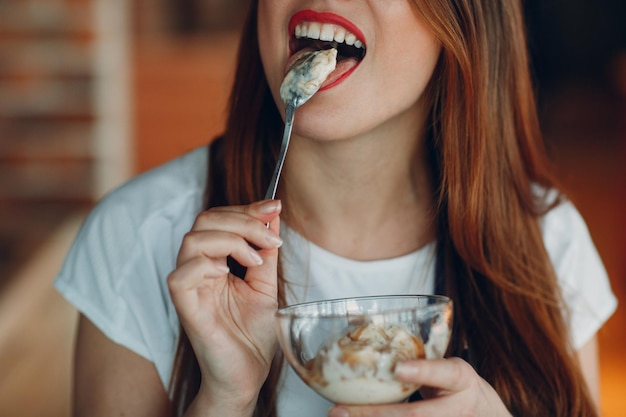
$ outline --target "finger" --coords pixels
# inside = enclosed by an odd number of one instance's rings
[[[472,413],[472,407],[461,400],[453,399],[449,396],[435,397],[437,398],[407,404],[407,408],[410,408],[410,415],[417,417],[456,417],[464,415],[483,415]]]
[[[280,220],[279,216],[275,216],[269,223],[268,229],[277,235],[280,235]]]
[[[276,217],[281,212],[282,206],[281,200],[262,200],[248,205],[234,206],[221,206],[212,208],[206,211],[206,213],[212,213],[216,215],[222,214],[227,215],[240,215],[248,218],[248,220],[253,219],[261,224],[266,225]]]
[[[439,416],[439,414],[428,415],[421,412],[421,410],[411,406],[411,404],[405,403],[401,403],[397,404],[374,405],[360,406],[354,406],[338,405],[333,407],[328,410],[328,417],[404,417],[409,415],[413,417],[432,417]]]
[[[266,224],[241,213],[236,214],[230,213],[218,213],[213,212],[200,214],[195,224],[189,234],[211,231],[218,231],[227,232],[240,237],[244,239],[251,244],[259,248],[270,248],[279,247],[282,243],[281,237],[271,230],[267,228]]]
[[[439,398],[409,403],[363,406],[355,406],[337,405],[328,410],[328,417],[403,417],[407,416],[416,417],[457,417],[463,414],[463,404],[450,403],[449,397],[439,397]]]
[[[207,285],[213,280],[227,277],[229,272],[229,268],[224,262],[205,257],[196,257],[182,265],[169,274],[167,281],[168,287],[174,304],[193,308],[193,301],[196,297],[190,297],[189,293],[196,289]]]
[[[199,214],[191,230],[191,236],[195,232],[218,230],[231,233],[240,236],[257,248],[272,248],[279,247],[282,243],[280,236],[275,232],[267,228],[267,224],[279,215],[281,208],[281,202],[278,200],[267,200],[246,206],[235,206],[219,207],[213,208]],[[183,241],[183,245],[188,245],[190,244]],[[185,239],[193,243],[193,239]]]
[[[408,382],[441,389],[453,392],[459,392],[467,388],[471,383],[475,374],[475,370],[465,361],[459,358],[454,357],[445,359],[435,359],[406,361],[399,364],[396,368],[396,376],[400,381]]]
[[[251,267],[263,264],[263,259],[259,252],[252,247],[245,239],[240,236],[228,232],[212,230],[214,231],[198,231],[190,232],[185,235],[177,261],[177,265],[181,265],[196,257],[201,256],[216,259],[224,259],[224,263],[226,257],[231,256],[241,264],[246,267]],[[275,248],[281,245],[279,241],[270,248]]]
[[[277,280],[278,258],[278,248],[272,248],[268,249],[260,249],[258,252],[264,262],[260,265],[249,268],[244,279],[250,286],[275,298],[277,294]],[[269,224],[269,229],[278,236],[280,232],[280,217],[275,217]]]

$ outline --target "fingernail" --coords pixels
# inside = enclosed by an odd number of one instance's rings
[[[250,258],[255,264],[259,265],[259,266],[263,264],[263,260],[261,257],[254,249],[250,248],[249,250],[249,254]]]
[[[283,240],[278,236],[273,233],[269,232],[266,236],[267,241],[274,247],[277,248],[281,247],[283,243]]]
[[[329,409],[328,413],[328,417],[349,417],[349,412],[345,408],[339,407],[333,407]]]
[[[220,272],[225,274],[230,272],[230,267],[229,269],[228,265],[221,263],[217,263],[216,265],[216,269]]]
[[[403,378],[410,379],[415,378],[419,372],[419,368],[416,363],[412,362],[403,362],[396,365],[395,372],[396,376]]]
[[[282,206],[281,200],[269,200],[265,202],[259,207],[259,211],[262,213],[267,214],[276,212],[280,210]]]

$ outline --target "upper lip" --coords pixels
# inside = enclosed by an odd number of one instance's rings
[[[364,45],[366,44],[364,35],[360,29],[353,23],[344,17],[334,13],[328,12],[319,12],[311,10],[303,10],[295,13],[290,19],[288,27],[289,35],[293,38],[295,35],[296,26],[301,23],[306,22],[328,23],[343,27],[345,29],[355,35],[358,40]],[[292,53],[295,51],[289,51]]]

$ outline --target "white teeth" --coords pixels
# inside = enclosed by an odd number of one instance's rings
[[[334,37],[334,28],[329,25],[323,25],[321,29],[320,35],[319,39],[323,41],[333,41]]]
[[[347,33],[345,39],[345,43],[349,45],[354,45],[357,40],[356,36],[355,35],[351,33]]]
[[[344,28],[340,26],[332,24],[321,24],[317,22],[304,22],[297,25],[295,29],[295,38],[306,38],[325,41],[329,42],[334,41],[338,43],[344,43],[359,48],[364,48],[364,45],[362,41],[357,39],[356,35],[348,31]]]
[[[344,30],[336,30],[334,36],[334,41],[338,42],[339,43],[343,43],[345,39],[346,31]]]
[[[307,32],[307,37],[311,39],[320,39],[321,25],[315,22],[310,24],[309,25]]]

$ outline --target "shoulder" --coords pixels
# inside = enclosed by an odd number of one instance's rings
[[[107,268],[121,268],[137,247],[143,244],[144,250],[160,248],[165,244],[164,240],[170,239],[190,227],[197,214],[201,209],[206,180],[207,164],[207,150],[200,148],[158,167],[139,175],[108,194],[96,205],[86,219],[78,235],[70,255],[77,251],[90,252],[101,251],[101,260],[109,264]]]
[[[134,178],[105,196],[95,207],[84,222],[70,253],[70,258],[83,251],[91,259],[97,258],[106,263],[108,270],[122,268],[125,263],[141,245],[144,252],[161,248],[165,250],[172,246],[165,241],[175,239],[190,227],[197,214],[202,208],[203,195],[206,181],[207,163],[207,149],[199,148]]]
[[[187,203],[191,200],[201,200],[204,192],[207,174],[208,151],[206,147],[199,148],[139,175],[130,180],[104,197],[95,208],[94,212],[99,213],[111,210],[123,210],[139,222],[149,218],[151,214],[162,211],[167,207],[183,201]]]
[[[544,215],[540,218],[540,223],[546,247],[552,252],[557,251],[577,241],[591,239],[587,225],[584,219],[578,210],[570,200],[562,197],[560,201]]]
[[[569,315],[573,342],[576,348],[583,346],[612,314],[617,306],[617,301],[612,291],[606,270],[584,219],[573,203],[562,196],[561,200],[540,219],[540,223],[545,247],[555,271]]]
[[[597,269],[597,273],[606,274],[585,220],[572,202],[564,196],[559,196],[555,191],[549,190],[543,198],[545,203],[553,206],[539,219],[542,232],[544,244],[560,280],[566,280],[573,275],[572,269],[578,267],[582,264],[587,268]]]
[[[538,207],[544,207],[545,213],[539,217],[539,224],[541,228],[544,244],[551,258],[561,258],[574,247],[582,243],[586,244],[591,243],[591,237],[586,223],[579,211],[572,202],[565,196],[555,189],[548,189],[538,186],[534,186],[533,191]]]
[[[556,192],[548,192],[547,203],[554,204],[552,208],[539,219],[545,247],[560,279],[564,279],[573,275],[573,269],[583,266],[588,270],[592,270],[604,276],[606,273],[589,229],[585,220],[572,201],[563,196],[557,196]]]
[[[154,362],[165,386],[168,379],[178,331],[178,321],[168,293],[166,278],[175,266],[176,257],[184,234],[189,230],[202,206],[207,173],[207,148],[195,150],[136,177],[104,197],[87,217],[66,257],[54,286],[80,311],[87,317],[109,338]]]

